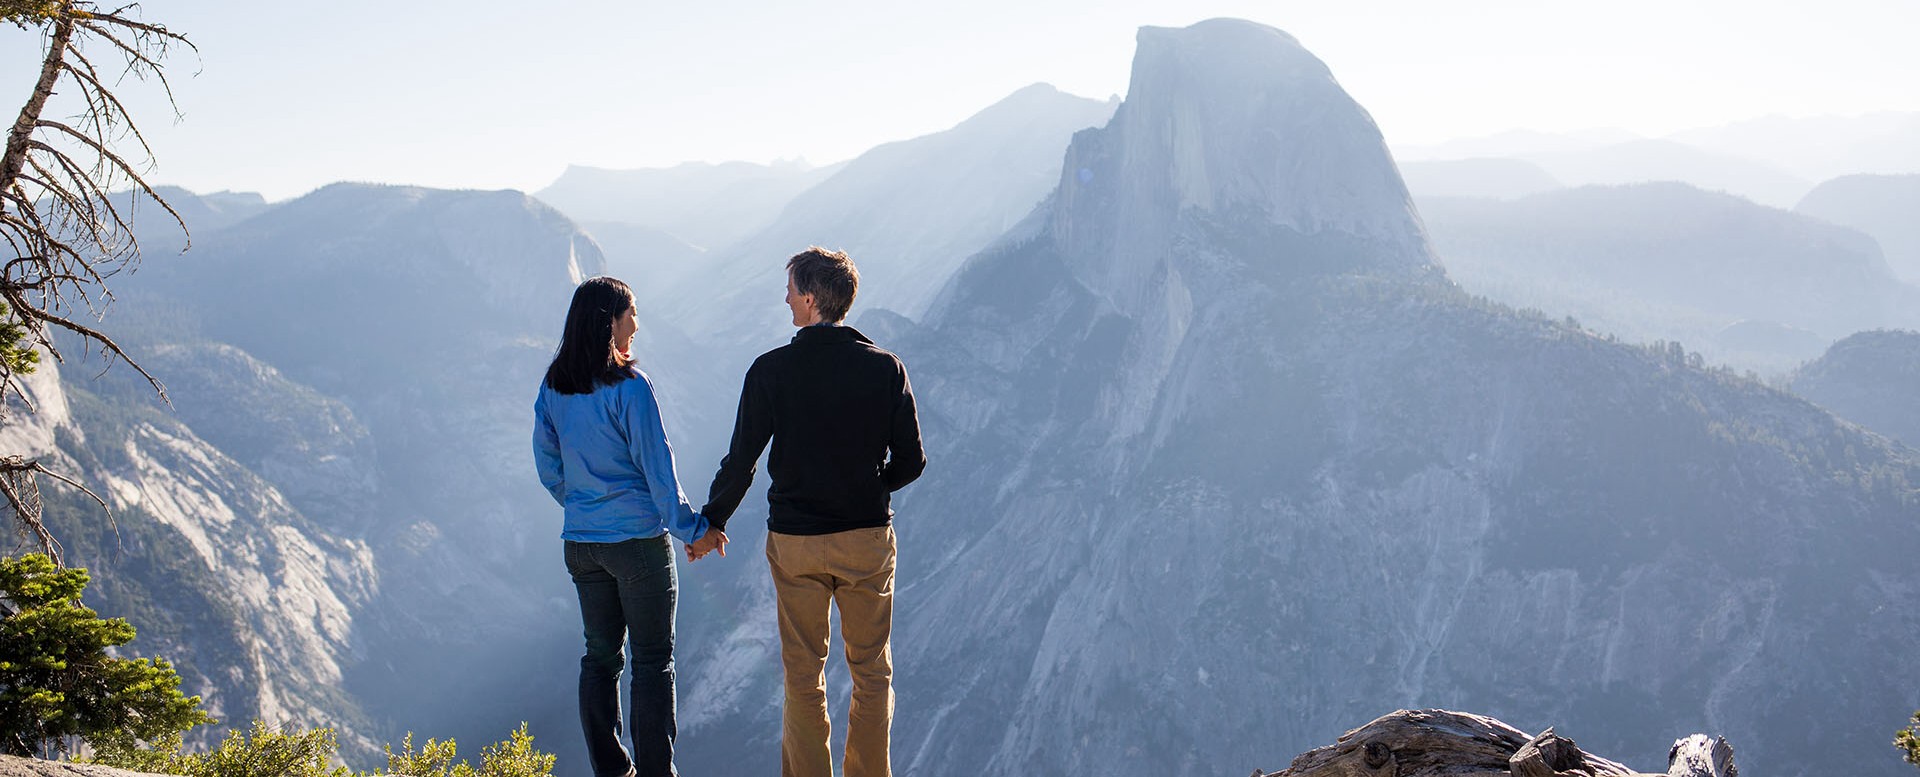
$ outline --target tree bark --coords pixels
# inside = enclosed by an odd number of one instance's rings
[[[4,157],[0,157],[0,191],[11,190],[24,169],[30,142],[45,106],[62,71],[62,66],[74,29],[74,20],[63,12],[55,23],[39,78],[31,95],[9,132]]]

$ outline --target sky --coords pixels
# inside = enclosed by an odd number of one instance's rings
[[[338,180],[538,191],[571,164],[613,168],[662,167],[685,161],[842,161],[878,144],[943,130],[1023,86],[1040,81],[1089,98],[1125,94],[1137,27],[1184,25],[1220,15],[1250,19],[1288,31],[1328,64],[1337,79],[1374,116],[1392,146],[1423,145],[1520,129],[1554,132],[1617,128],[1648,137],[1773,115],[1800,117],[1920,110],[1920,46],[1911,45],[1920,0],[1617,0],[1606,4],[1505,0],[1484,1],[990,0],[938,4],[889,0],[519,2],[367,0],[233,4],[232,0],[146,0],[139,14],[187,35],[199,49],[170,59],[179,122],[149,82],[122,86],[157,153],[153,180],[201,191],[258,191],[278,201]],[[6,27],[0,38],[0,94],[26,95],[37,67],[38,36]]]

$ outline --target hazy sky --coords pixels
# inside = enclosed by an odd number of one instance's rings
[[[872,0],[837,2],[528,2],[351,0],[233,4],[232,0],[146,0],[144,17],[188,34],[201,50],[173,60],[183,122],[173,126],[150,98],[138,101],[161,160],[155,179],[199,190],[255,190],[282,199],[340,179],[452,187],[540,189],[571,163],[620,168],[735,159],[839,162],[877,144],[941,130],[1026,84],[1042,81],[1091,98],[1124,93],[1138,25],[1180,26],[1217,15],[1248,18],[1287,30],[1329,64],[1338,80],[1376,117],[1391,144],[1424,144],[1521,128],[1554,131],[1617,127],[1648,136],[1769,115],[1803,116],[1920,110],[1920,47],[1912,44],[1920,0],[1621,0],[1604,4],[1503,0],[1465,3],[1202,0],[982,0],[941,4]],[[24,97],[32,82],[38,40],[9,27],[0,31],[0,94]]]

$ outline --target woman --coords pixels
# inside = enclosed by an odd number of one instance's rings
[[[635,367],[630,351],[638,320],[630,287],[611,277],[595,277],[581,284],[573,295],[558,350],[547,371],[534,406],[533,448],[540,480],[564,509],[565,560],[578,592],[587,641],[579,682],[579,708],[595,777],[671,775],[675,734],[674,631],[677,579],[669,534],[685,543],[691,559],[718,548],[725,538],[691,507],[678,485],[656,398],[649,378]],[[618,687],[623,644],[632,640],[631,719],[632,757],[621,744]]]

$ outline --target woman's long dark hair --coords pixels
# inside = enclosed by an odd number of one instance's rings
[[[601,276],[586,280],[576,288],[566,318],[560,345],[546,372],[545,384],[561,394],[589,394],[599,385],[618,383],[631,377],[630,360],[617,353],[612,346],[614,321],[634,306],[634,299],[630,287],[616,278]]]

